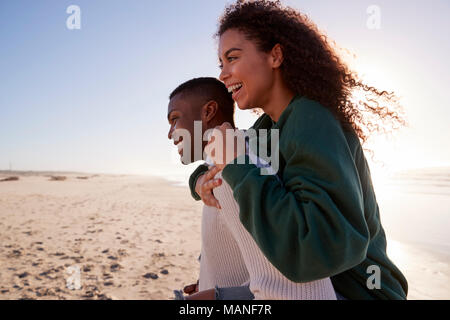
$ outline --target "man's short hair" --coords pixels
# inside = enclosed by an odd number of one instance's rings
[[[169,99],[171,99],[178,94],[181,94],[194,97],[201,100],[202,105],[212,100],[217,102],[220,111],[228,121],[234,119],[234,101],[231,93],[229,93],[225,85],[217,79],[212,77],[202,77],[200,78],[195,78],[185,82],[177,87],[170,95]]]

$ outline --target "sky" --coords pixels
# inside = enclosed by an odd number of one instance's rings
[[[71,171],[126,174],[175,175],[190,172],[196,165],[184,166],[180,164],[175,148],[168,139],[167,107],[169,94],[179,84],[194,77],[207,76],[218,77],[217,41],[213,38],[219,17],[229,1],[214,0],[168,1],[135,0],[131,1],[107,0],[32,0],[0,1],[0,169],[52,171]],[[398,169],[439,166],[450,166],[450,131],[448,123],[450,116],[449,74],[450,38],[450,2],[446,0],[420,1],[377,1],[291,0],[282,2],[307,14],[327,36],[356,56],[350,63],[366,82],[380,89],[394,90],[401,100],[409,125],[389,138],[375,137],[368,147],[373,150],[377,161],[372,165]],[[76,5],[81,9],[80,29],[68,29],[66,23],[70,15],[66,11],[70,5]],[[256,118],[251,113],[238,111],[236,121],[239,128],[248,128]],[[373,13],[366,10],[372,5],[379,7],[379,29],[368,28],[367,23]]]

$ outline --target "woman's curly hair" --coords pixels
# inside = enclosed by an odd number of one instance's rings
[[[326,107],[330,109],[340,122],[344,129],[354,130],[363,143],[367,140],[371,133],[381,131],[387,132],[383,123],[390,123],[393,129],[406,123],[399,113],[389,109],[386,105],[394,106],[400,111],[397,98],[393,92],[381,91],[360,81],[356,73],[351,71],[338,55],[330,44],[327,38],[307,16],[289,7],[283,7],[279,1],[257,0],[251,1],[239,0],[234,4],[228,6],[219,22],[219,27],[216,36],[219,37],[229,29],[236,29],[244,33],[249,40],[255,41],[261,51],[268,52],[277,44],[281,45],[284,58],[281,68],[282,75],[286,84],[293,92],[319,102]],[[360,91],[360,99],[356,99],[355,91]]]

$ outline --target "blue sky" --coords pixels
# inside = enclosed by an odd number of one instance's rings
[[[168,124],[166,118],[168,95],[181,82],[197,76],[218,76],[216,42],[213,38],[218,19],[228,1],[211,0],[169,1],[135,0],[131,1],[65,0],[29,1],[0,1],[0,169],[8,169],[10,161],[14,170],[62,170],[94,172],[149,174],[182,173],[193,169],[184,167],[174,161],[175,150],[167,139]],[[395,90],[401,97],[411,127],[398,132],[393,140],[375,139],[371,145],[378,159],[395,168],[450,165],[449,94],[450,21],[450,4],[447,0],[424,1],[309,1],[291,0],[282,2],[303,11],[331,38],[357,56],[354,66],[368,81],[382,89]],[[66,8],[73,4],[81,7],[81,30],[69,30],[66,26]],[[367,29],[367,7],[374,4],[381,9],[381,30]],[[251,115],[239,111],[236,122],[242,127],[251,126],[253,119]]]

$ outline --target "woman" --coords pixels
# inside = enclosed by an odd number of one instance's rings
[[[407,280],[386,254],[386,238],[382,225],[368,165],[361,146],[372,133],[377,132],[380,121],[394,124],[405,123],[396,113],[389,110],[383,103],[396,103],[394,95],[366,85],[357,79],[357,75],[347,68],[312,22],[295,10],[282,7],[279,2],[261,0],[249,2],[240,1],[228,7],[219,23],[219,54],[222,71],[219,77],[233,93],[233,98],[241,109],[261,108],[264,112],[252,128],[279,130],[280,168],[276,176],[263,176],[247,155],[234,154],[233,157],[243,157],[247,164],[216,164],[226,182],[230,185],[240,210],[240,220],[269,261],[288,279],[295,282],[305,282],[330,277],[335,290],[346,299],[407,299]],[[221,183],[213,174],[202,175],[206,168],[202,167],[192,175],[190,187],[196,191],[195,197],[210,205],[217,205],[211,191]],[[352,92],[363,89],[364,98],[356,104],[352,98]],[[374,287],[368,285],[375,277],[382,285]],[[224,125],[219,128],[223,133],[228,127]],[[367,270],[379,270],[374,275]]]

